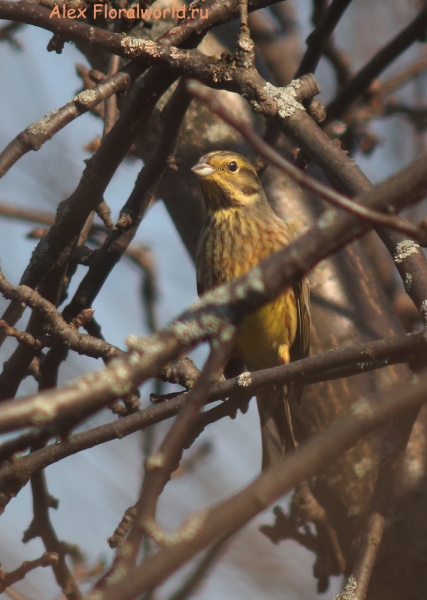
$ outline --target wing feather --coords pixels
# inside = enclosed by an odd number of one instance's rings
[[[310,320],[309,297],[310,293],[309,284],[307,279],[303,279],[302,281],[295,284],[293,288],[295,296],[297,308],[297,321],[298,325],[295,339],[290,351],[290,356],[292,361],[303,359],[309,356],[310,346]],[[296,401],[301,407],[304,385],[298,384],[293,386],[293,392]]]

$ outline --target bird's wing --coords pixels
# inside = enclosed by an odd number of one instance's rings
[[[309,295],[310,293],[308,280],[304,278],[302,281],[295,284],[293,288],[295,296],[297,311],[297,330],[295,339],[290,351],[290,356],[292,361],[299,360],[308,357],[310,349],[310,322]],[[298,404],[301,405],[304,385],[295,385],[293,388],[294,397]]]

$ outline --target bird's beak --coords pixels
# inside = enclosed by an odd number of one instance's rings
[[[198,163],[194,166],[193,166],[191,170],[197,175],[200,177],[205,177],[213,174],[214,172],[214,168],[203,160],[204,159],[200,159]]]

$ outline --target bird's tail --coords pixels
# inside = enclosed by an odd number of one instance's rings
[[[273,466],[291,450],[295,449],[297,444],[294,436],[289,404],[289,393],[286,387],[278,389],[273,388],[262,393],[257,396],[257,401],[261,425],[262,447],[262,469],[263,471]]]

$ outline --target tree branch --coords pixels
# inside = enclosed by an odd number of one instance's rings
[[[407,384],[393,388],[380,396],[380,400],[372,403],[362,400],[353,407],[352,413],[304,444],[294,453],[281,460],[278,465],[257,478],[247,487],[227,500],[192,517],[199,520],[199,527],[194,527],[193,534],[189,539],[184,539],[172,547],[165,547],[141,565],[128,572],[124,578],[102,590],[89,594],[86,600],[112,600],[119,597],[123,600],[131,600],[148,590],[154,589],[181,566],[223,534],[234,532],[282,497],[300,482],[304,481],[329,466],[337,457],[354,445],[359,438],[382,426],[392,417],[419,406],[426,401],[427,376],[424,372],[415,385],[408,388]]]

